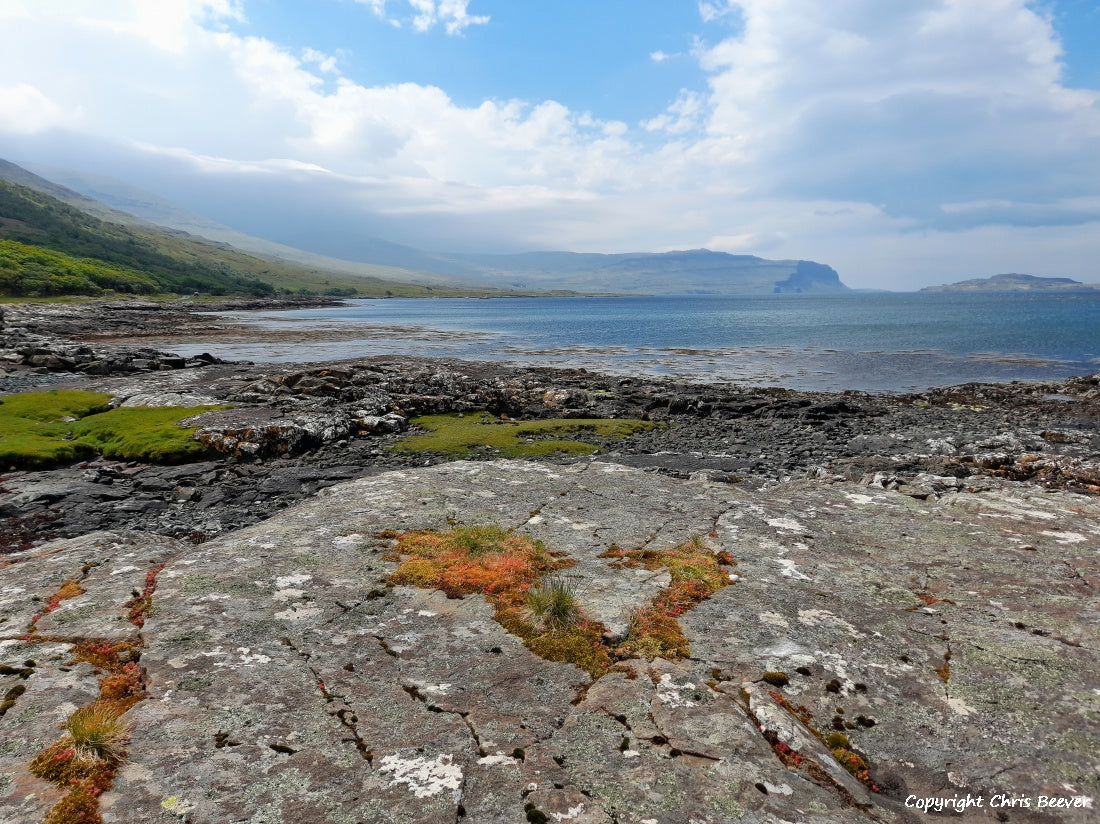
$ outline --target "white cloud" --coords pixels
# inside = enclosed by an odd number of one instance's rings
[[[730,0],[701,0],[698,3],[698,8],[701,19],[706,23],[714,22],[733,13],[734,9],[734,3]]]
[[[704,108],[704,98],[699,94],[682,88],[676,100],[671,103],[665,112],[654,118],[642,122],[642,127],[648,131],[662,131],[672,135],[682,135],[694,129],[698,124]]]
[[[284,191],[322,193],[352,218],[377,218],[404,241],[439,247],[452,238],[487,247],[504,239],[514,246],[619,251],[703,246],[829,261],[852,284],[914,286],[939,280],[931,268],[959,264],[967,275],[1026,268],[1026,261],[1057,261],[1062,270],[1039,272],[1095,279],[1091,261],[1100,257],[1100,94],[1061,85],[1060,46],[1048,20],[1023,0],[924,0],[888,5],[875,0],[725,0],[699,4],[704,20],[736,14],[740,24],[694,52],[708,80],[705,89],[684,89],[664,109],[632,127],[552,101],[489,100],[461,106],[443,88],[413,83],[369,86],[343,74],[337,56],[238,34],[245,4],[228,0],[68,0],[4,0],[0,9],[7,45],[0,55],[0,134],[44,136],[59,128],[143,148],[144,156],[190,163],[192,187],[202,180],[263,180],[268,201]],[[456,0],[358,0],[376,13],[415,28],[441,27],[453,35],[487,20]],[[672,56],[654,51],[655,63]]]
[[[411,17],[398,14],[392,15],[387,9],[387,0],[355,0],[369,7],[377,16],[397,26],[410,22],[414,29],[421,32],[427,31],[438,24],[442,24],[449,35],[458,35],[471,25],[484,25],[490,21],[489,15],[471,15],[468,10],[471,0],[404,0],[412,13]]]
[[[6,131],[18,134],[34,134],[52,128],[65,125],[74,119],[73,114],[65,112],[37,88],[24,82],[11,86],[0,86],[0,132]]]

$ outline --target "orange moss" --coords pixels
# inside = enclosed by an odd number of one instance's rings
[[[41,618],[57,609],[62,601],[74,598],[86,592],[80,584],[72,579],[66,579],[57,591],[50,598],[44,608],[31,619],[27,631],[32,634],[37,631],[36,625]]]
[[[66,736],[32,759],[29,770],[35,775],[60,787],[68,789],[68,793],[53,806],[43,824],[97,824],[102,821],[98,811],[98,798],[104,792],[110,790],[119,762],[90,758],[82,758],[78,754],[71,737]]]
[[[516,591],[525,591],[544,574],[559,567],[541,542],[492,527],[457,527],[447,532],[427,530],[405,533],[399,536],[396,551],[403,556],[412,556],[388,579],[393,583],[440,589],[452,596],[471,594],[493,595]]]
[[[507,630],[521,639],[527,648],[546,660],[574,664],[597,679],[611,666],[611,657],[603,641],[604,625],[588,619],[578,612],[577,619],[568,626],[536,626],[524,604],[524,597],[547,573],[573,565],[567,560],[555,559],[541,542],[494,527],[457,527],[446,532],[422,531],[399,534],[396,551],[408,558],[389,579],[390,583],[439,589],[451,596],[482,593],[494,606],[497,621]]]
[[[68,791],[47,814],[44,824],[103,824],[98,808],[100,796],[111,788],[121,760],[125,757],[126,727],[119,717],[145,697],[144,676],[138,664],[142,646],[140,638],[135,642],[113,642],[103,639],[86,639],[74,644],[71,650],[74,660],[89,663],[98,671],[107,673],[99,680],[99,697],[96,701],[75,711],[63,726],[68,732],[32,760],[29,767],[33,774]],[[140,628],[151,608],[157,577],[164,564],[153,566],[147,573],[143,592],[126,604],[131,622]],[[84,592],[75,581],[66,581],[42,614],[52,611],[60,601]],[[28,639],[36,642],[69,640],[37,635],[34,628],[40,614],[32,622]]]
[[[615,547],[600,557],[617,558],[619,566],[669,570],[671,584],[655,598],[650,606],[637,610],[633,615],[628,635],[619,649],[620,654],[678,659],[689,656],[689,645],[676,619],[731,582],[723,566],[733,562],[728,553],[715,554],[705,547],[701,539],[695,538],[671,550],[626,550]]]
[[[156,588],[156,582],[159,572],[164,568],[165,564],[160,564],[151,568],[146,574],[145,585],[142,593],[125,604],[129,611],[128,618],[132,624],[140,628],[144,626],[145,619],[152,610],[152,595]]]
[[[72,649],[73,660],[87,662],[97,669],[113,673],[122,672],[126,664],[137,661],[140,656],[139,647],[131,642],[121,642],[111,643],[110,641],[90,639],[76,644]]]
[[[633,614],[627,636],[617,650],[617,655],[624,657],[661,657],[672,660],[683,658],[689,654],[689,645],[676,617],[654,606],[637,609]]]

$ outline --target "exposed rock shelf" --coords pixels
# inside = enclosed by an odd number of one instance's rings
[[[130,750],[100,808],[105,822],[475,822],[900,821],[921,820],[906,798],[983,797],[967,820],[1090,821],[1095,809],[1039,810],[1038,797],[1073,799],[1097,796],[1095,694],[1100,687],[1095,615],[1100,506],[1098,499],[991,479],[982,493],[946,491],[928,498],[828,479],[784,482],[763,493],[727,483],[688,481],[601,462],[566,466],[488,460],[392,471],[332,487],[265,521],[194,547],[143,533],[97,533],[8,555],[0,579],[0,695],[23,685],[0,720],[0,817],[13,824],[42,822],[59,791],[28,773],[27,764],[57,737],[57,724],[96,693],[96,677],[89,664],[66,665],[75,639],[142,637],[146,695],[128,714]],[[450,600],[437,592],[383,584],[395,568],[385,530],[445,529],[455,522],[513,527],[576,559],[570,577],[582,602],[612,624],[639,604],[653,584],[599,558],[610,546],[668,548],[698,535],[735,558],[737,580],[681,617],[692,655],[681,662],[635,660],[594,683],[581,669],[538,659],[496,623],[481,597]],[[824,740],[842,730],[871,768],[865,782],[840,767]],[[124,602],[161,563],[144,628],[129,623]],[[35,622],[42,641],[21,640],[26,628],[67,578],[85,588]],[[1030,799],[1031,808],[991,806],[995,796]]]

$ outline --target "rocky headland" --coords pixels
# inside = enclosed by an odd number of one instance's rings
[[[76,388],[105,393],[119,406],[232,405],[193,418],[205,455],[174,467],[102,459],[0,476],[0,812],[11,822],[82,821],[71,808],[115,822],[455,822],[918,821],[931,814],[994,821],[1089,821],[1098,789],[1096,548],[1100,543],[1100,374],[1049,384],[966,385],[917,395],[826,394],[605,376],[597,373],[391,357],[317,365],[221,363],[210,357],[179,358],[142,344],[171,331],[203,337],[231,333],[228,325],[185,304],[8,305],[0,332],[0,394]],[[579,667],[550,655],[503,616],[501,592],[412,583],[403,535],[487,524],[541,541],[586,620],[601,628],[592,644],[608,665]],[[484,446],[463,460],[394,449],[417,415],[484,412],[504,420],[628,418],[660,424],[613,441],[589,435],[595,454],[515,462]],[[124,751],[77,756],[72,718],[102,703],[124,708]],[[722,581],[687,601],[673,599],[700,570],[674,559],[687,545],[710,558]],[[638,644],[638,616],[661,605],[684,645]]]

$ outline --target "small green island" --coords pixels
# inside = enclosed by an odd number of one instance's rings
[[[1043,277],[1025,274],[1007,273],[984,278],[976,278],[943,285],[924,287],[921,292],[943,293],[976,292],[1100,292],[1100,284],[1086,284],[1069,278],[1059,277]]]

